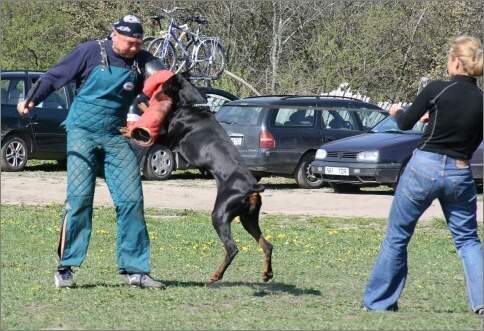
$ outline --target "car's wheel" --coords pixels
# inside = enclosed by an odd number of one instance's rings
[[[15,172],[22,171],[25,167],[27,163],[28,159],[28,148],[26,143],[21,137],[17,136],[8,136],[4,141],[1,150],[1,167],[2,171],[11,172]]]
[[[155,144],[149,150],[146,155],[146,159],[145,164],[143,168],[143,174],[146,179],[151,180],[164,180],[168,179],[171,175],[175,167],[175,162],[174,157],[172,151],[168,147],[163,145]]]
[[[302,159],[299,163],[295,170],[294,177],[299,187],[306,189],[317,189],[322,187],[324,183],[322,178],[317,177],[312,173],[310,168],[310,164],[314,161],[315,153],[307,153]]]
[[[329,186],[333,189],[335,193],[352,193],[357,192],[360,190],[360,186],[346,183],[331,183],[330,181]]]

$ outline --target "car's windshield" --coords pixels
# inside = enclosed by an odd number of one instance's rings
[[[423,133],[425,129],[425,125],[421,122],[420,121],[416,123],[412,129],[408,130],[401,130],[398,126],[395,120],[396,119],[391,116],[389,116],[386,118],[371,129],[370,132],[378,133],[383,132],[396,132],[400,133],[419,134],[423,134]]]

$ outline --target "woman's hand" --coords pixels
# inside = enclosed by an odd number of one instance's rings
[[[396,104],[392,104],[392,105],[389,110],[389,112],[390,116],[395,117],[396,113],[399,111],[404,111],[404,110],[400,105]]]

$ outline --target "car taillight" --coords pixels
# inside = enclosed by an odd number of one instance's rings
[[[259,147],[262,148],[275,148],[275,142],[274,138],[271,133],[270,133],[266,131],[261,131],[259,135]]]

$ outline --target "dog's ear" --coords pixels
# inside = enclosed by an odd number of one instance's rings
[[[188,80],[190,79],[190,75],[189,71],[184,71],[180,73],[181,75],[184,79]]]

